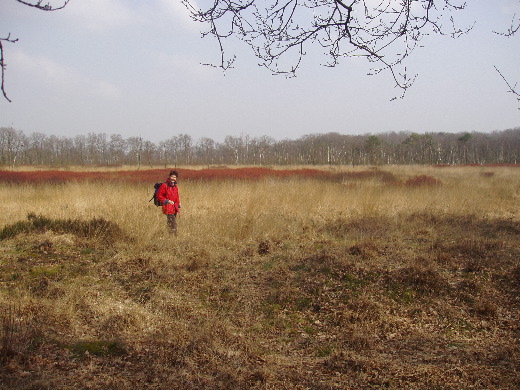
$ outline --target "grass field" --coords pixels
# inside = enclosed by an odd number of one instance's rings
[[[400,167],[327,169],[179,169],[182,207],[177,238],[170,237],[161,210],[149,202],[154,181],[165,180],[168,170],[138,171],[40,171],[0,172],[0,389],[419,389],[520,389],[520,169],[516,167],[470,167]]]

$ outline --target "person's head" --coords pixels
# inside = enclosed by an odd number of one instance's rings
[[[172,183],[177,181],[178,173],[176,170],[171,170],[173,171],[170,171],[169,175],[169,179]]]

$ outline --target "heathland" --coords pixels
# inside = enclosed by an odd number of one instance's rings
[[[165,179],[169,170],[34,171],[0,172],[0,389],[509,389],[520,388],[520,172],[519,166],[409,167],[386,166],[336,169],[179,169],[182,206],[177,238],[167,233],[165,216],[150,201],[154,183]]]

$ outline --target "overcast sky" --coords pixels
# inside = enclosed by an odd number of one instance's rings
[[[143,137],[155,143],[182,133],[189,134],[196,140],[206,136],[220,142],[228,135],[270,136],[276,139],[295,139],[308,134],[334,132],[345,134],[375,134],[394,131],[429,132],[491,132],[520,126],[520,105],[495,70],[494,65],[513,83],[520,82],[520,33],[511,39],[498,36],[491,31],[506,31],[515,13],[520,16],[520,0],[472,0],[458,20],[463,25],[476,24],[471,33],[458,39],[430,35],[407,63],[408,72],[418,74],[416,82],[403,99],[391,100],[398,93],[388,72],[369,77],[370,64],[360,59],[343,59],[336,68],[324,67],[325,58],[313,54],[306,56],[296,79],[274,76],[260,66],[248,48],[238,43],[229,42],[229,51],[237,54],[235,68],[224,72],[200,64],[219,61],[218,46],[214,40],[200,37],[201,25],[190,20],[179,0],[72,0],[65,9],[54,12],[43,12],[11,0],[0,0],[0,36],[20,39],[16,44],[4,43],[4,56],[7,64],[5,86],[12,103],[0,98],[0,127],[12,126],[28,135],[34,132],[70,137],[91,132]]]

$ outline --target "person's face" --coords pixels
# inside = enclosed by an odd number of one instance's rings
[[[170,175],[169,178],[171,182],[175,182],[177,178],[177,176],[175,175]]]

